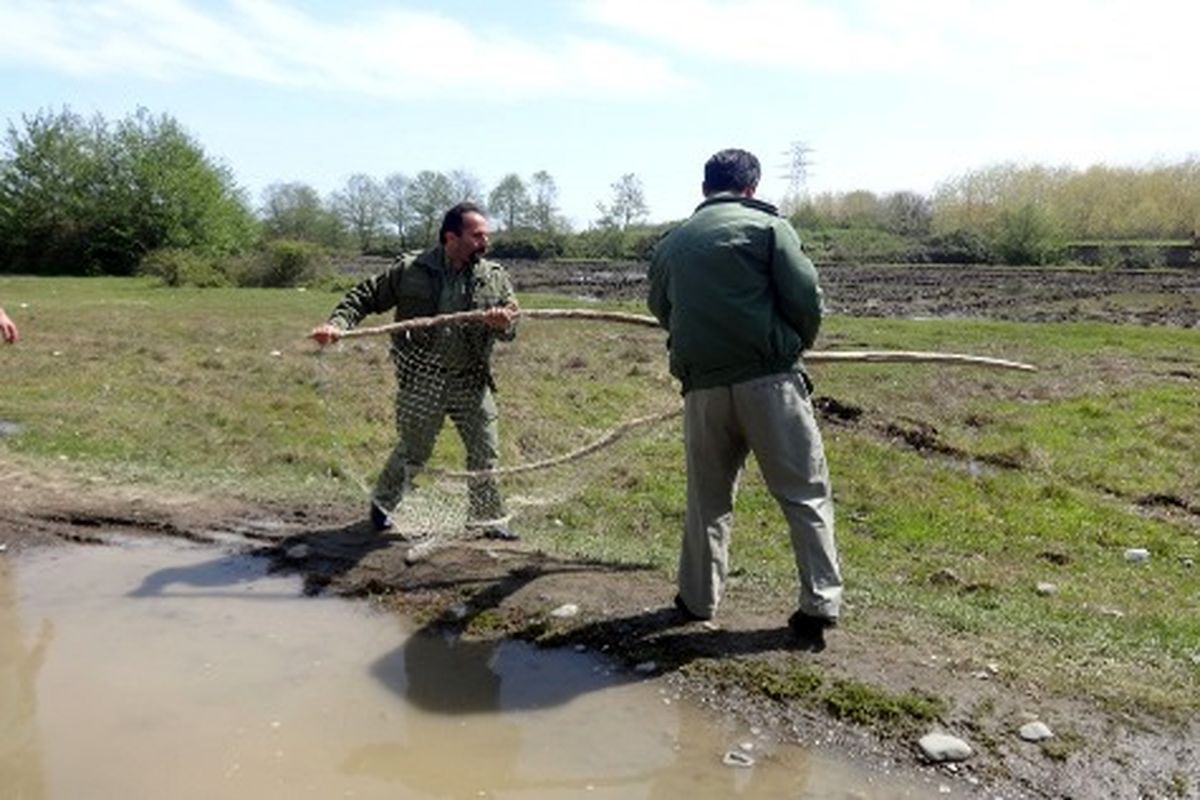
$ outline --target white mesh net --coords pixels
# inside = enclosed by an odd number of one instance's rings
[[[349,499],[375,499],[391,514],[395,534],[430,543],[450,537],[478,535],[511,522],[517,528],[532,508],[541,512],[567,502],[636,453],[639,441],[662,434],[682,407],[677,385],[666,371],[665,334],[633,316],[544,311],[540,318],[534,310],[523,315],[515,341],[495,343],[489,374],[459,358],[462,338],[481,333],[480,322],[469,318],[393,335],[355,335],[323,349],[317,361],[319,387],[330,430],[331,457]]]

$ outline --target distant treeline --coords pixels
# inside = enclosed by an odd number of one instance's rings
[[[1181,162],[1138,169],[1096,166],[1084,170],[1005,164],[978,169],[942,183],[930,198],[909,191],[880,195],[864,191],[829,193],[796,199],[788,204],[791,218],[818,260],[832,261],[1044,264],[1072,259],[1108,266],[1151,266],[1194,259],[1200,225],[1200,160],[1191,158]]]
[[[171,117],[142,110],[112,124],[100,115],[87,120],[66,108],[23,117],[20,126],[10,121],[0,157],[0,272],[73,274],[154,274],[171,284],[289,285],[328,277],[331,258],[359,253],[392,254],[433,244],[442,213],[456,202],[471,200],[486,208],[494,223],[493,255],[504,258],[644,258],[671,223],[652,225],[639,178],[631,171],[611,184],[611,197],[597,203],[597,218],[585,230],[575,231],[558,210],[558,186],[549,172],[505,176],[488,191],[470,171],[395,173],[379,178],[357,173],[325,198],[304,182],[281,182],[266,188],[256,205],[236,183],[229,168],[215,160]],[[1085,171],[1009,165],[990,166],[943,183],[930,198],[910,191],[881,195],[865,191],[803,195],[782,204],[817,262],[920,262],[1039,264],[1074,259],[1111,267],[1195,262],[1200,217],[1200,161],[1192,160],[1137,169],[1096,166]]]

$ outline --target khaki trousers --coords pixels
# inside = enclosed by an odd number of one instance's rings
[[[799,579],[799,609],[806,614],[827,618],[838,618],[843,587],[834,537],[834,517],[830,483],[823,445],[804,378],[797,372],[786,372],[727,386],[693,390],[685,396],[684,434],[687,468],[687,508],[678,575],[679,594],[691,612],[706,618],[716,614],[728,572],[728,550],[738,478],[748,453],[753,451],[768,488],[780,506],[788,526]]]

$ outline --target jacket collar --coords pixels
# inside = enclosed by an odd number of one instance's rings
[[[697,206],[696,212],[704,208],[720,204],[735,203],[776,216],[778,216],[778,209],[773,205],[764,201],[732,192],[720,192],[710,196]]]

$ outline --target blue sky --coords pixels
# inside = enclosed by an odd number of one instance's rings
[[[1193,62],[1200,4],[1161,0],[938,0],[819,2],[808,0],[551,0],[462,2],[293,0],[0,0],[0,117],[18,124],[22,115],[62,106],[116,120],[141,107],[177,118],[212,156],[226,163],[254,202],[273,181],[304,181],[324,194],[340,188],[351,174],[467,169],[489,188],[508,172],[549,171],[559,184],[561,208],[580,228],[597,217],[595,203],[609,200],[612,182],[632,171],[642,180],[653,221],[683,218],[698,201],[702,163],[714,150],[735,145],[756,152],[765,165],[759,196],[776,201],[786,192],[785,150],[798,139],[812,148],[808,190],[932,191],[939,182],[970,169],[1005,161],[1081,166],[1097,163],[1138,166],[1200,156],[1200,71]]]

